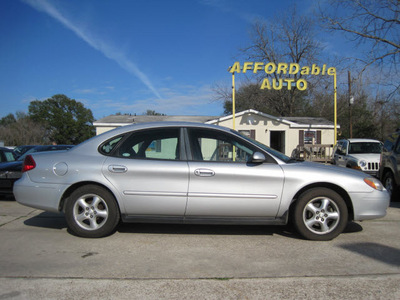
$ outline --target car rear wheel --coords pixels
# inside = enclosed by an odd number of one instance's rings
[[[323,241],[330,240],[338,236],[346,227],[348,218],[348,212],[347,207],[343,199],[339,194],[332,190],[327,188],[314,188],[302,193],[296,202],[293,213],[293,223],[297,231],[306,239]]]
[[[96,238],[108,236],[115,230],[120,218],[119,210],[113,195],[104,188],[94,185],[87,185],[79,188],[74,191],[69,198],[66,204],[65,211],[66,220],[69,228],[72,232],[81,237]]]

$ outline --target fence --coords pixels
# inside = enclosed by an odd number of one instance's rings
[[[291,157],[298,160],[304,160],[316,162],[327,163],[331,163],[333,151],[333,145],[331,144],[307,144],[302,146],[298,145],[293,151]]]

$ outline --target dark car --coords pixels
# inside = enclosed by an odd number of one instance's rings
[[[8,162],[15,161],[16,158],[15,157],[13,153],[13,150],[3,147],[0,147],[0,164],[3,163]]]
[[[391,134],[384,143],[383,150],[381,157],[380,178],[385,187],[391,195],[391,199],[399,201],[400,199],[400,191],[399,193],[400,185],[400,130],[396,131],[398,132]]]
[[[37,152],[53,151],[60,150],[65,150],[69,149],[73,147],[72,145],[43,145],[41,146],[36,146],[32,148],[27,151],[21,156],[16,160],[0,163],[0,194],[12,195],[14,182],[19,179],[22,175],[22,165],[26,155]],[[11,154],[12,156],[12,152],[10,149]]]

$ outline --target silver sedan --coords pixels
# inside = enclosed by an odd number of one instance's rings
[[[390,197],[379,180],[362,172],[314,163],[294,161],[282,154],[227,128],[196,123],[164,122],[125,126],[95,137],[67,151],[33,154],[26,157],[23,167],[23,176],[14,186],[15,199],[21,204],[53,212],[64,212],[69,229],[78,236],[96,238],[113,234],[120,220],[127,222],[188,223],[203,224],[286,224],[290,221],[302,237],[313,240],[330,240],[339,235],[345,228],[349,220],[366,220],[385,216]]]

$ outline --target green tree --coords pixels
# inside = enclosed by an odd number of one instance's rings
[[[144,114],[143,112],[143,115],[154,116],[165,116],[165,114],[156,112],[157,111],[148,109]]]
[[[12,124],[16,122],[17,121],[14,115],[14,114],[11,113],[6,116],[0,119],[0,126],[7,126]]]
[[[31,102],[28,109],[29,111],[29,115],[34,121],[42,124],[47,130],[47,134],[52,142],[56,142],[58,144],[77,144],[95,135],[95,130],[92,124],[94,120],[92,113],[90,109],[85,108],[83,104],[62,94],[57,94],[44,101],[35,100]]]

